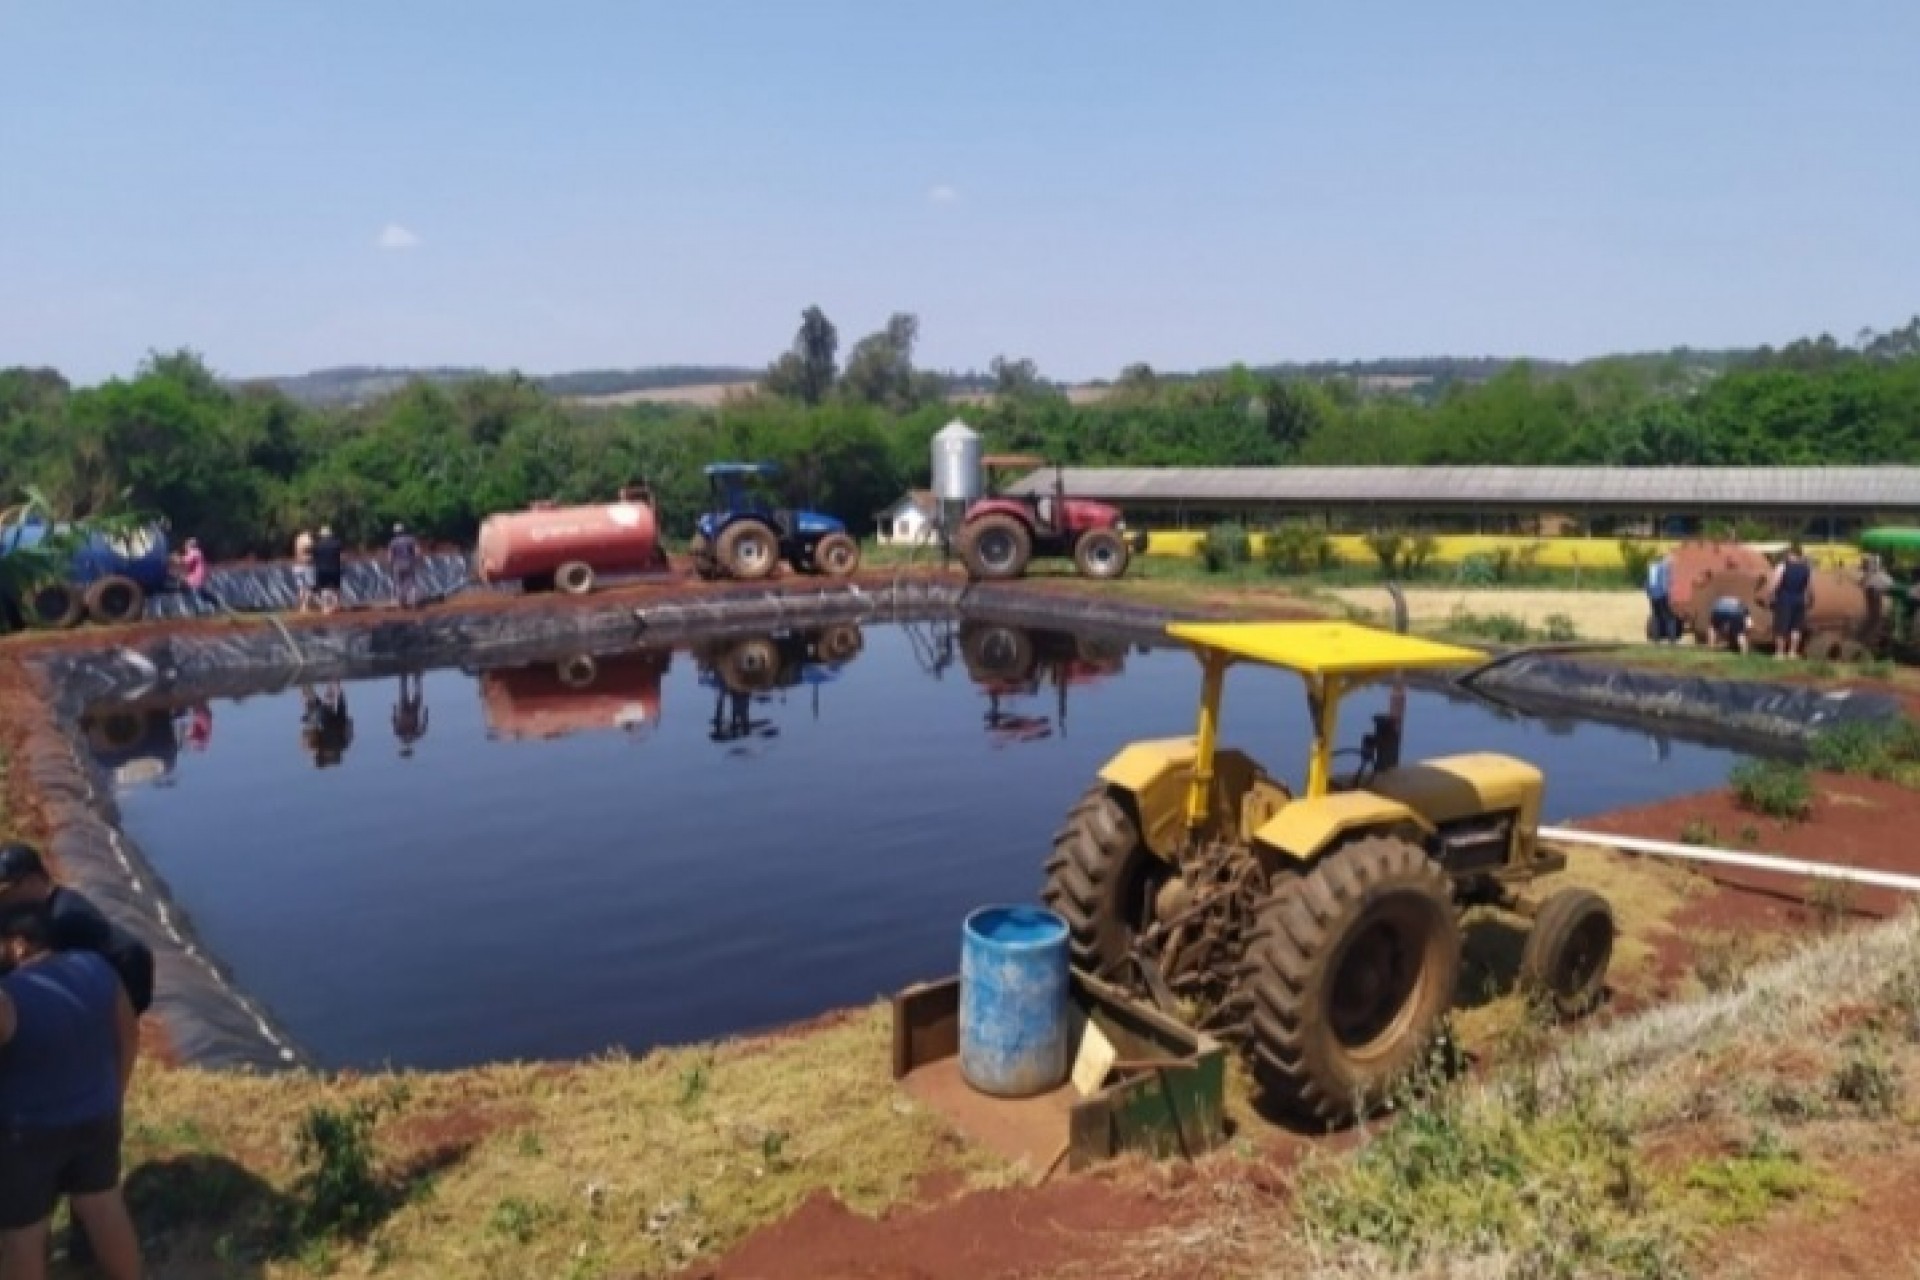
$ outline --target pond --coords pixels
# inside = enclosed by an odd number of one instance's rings
[[[955,971],[961,918],[981,903],[1033,900],[1052,833],[1103,762],[1126,741],[1191,733],[1199,670],[1189,653],[983,623],[821,628],[476,672],[448,669],[143,712],[97,708],[82,723],[97,756],[117,777],[122,819],[207,947],[321,1065],[442,1067],[501,1059],[551,1059],[694,1040],[779,1025]],[[1598,723],[1520,716],[1465,697],[1414,688],[1406,693],[1408,758],[1475,748],[1515,753],[1547,772],[1546,820],[1557,821],[1719,785],[1735,753]],[[1242,668],[1230,675],[1222,737],[1296,782],[1302,769],[1307,709],[1297,677]],[[1390,693],[1379,687],[1349,700],[1341,740],[1355,743]]]

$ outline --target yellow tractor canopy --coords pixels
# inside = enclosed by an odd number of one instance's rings
[[[1341,695],[1369,680],[1403,670],[1454,667],[1485,661],[1486,655],[1480,651],[1344,622],[1178,623],[1168,625],[1168,634],[1193,646],[1203,665],[1203,685],[1194,764],[1187,809],[1189,827],[1198,828],[1205,820],[1218,727],[1224,672],[1234,662],[1248,662],[1295,671],[1306,681],[1312,713],[1313,738],[1306,789],[1308,799],[1327,795]]]

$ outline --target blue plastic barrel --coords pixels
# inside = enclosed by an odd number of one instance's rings
[[[1001,1097],[1024,1097],[1044,1093],[1064,1083],[1069,1073],[1069,981],[1068,926],[1057,914],[1034,906],[995,906],[974,911],[964,922],[960,986],[959,1054],[962,1076],[975,1090]]]

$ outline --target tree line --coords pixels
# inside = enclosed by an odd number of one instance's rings
[[[1297,376],[1238,367],[1203,376],[1162,377],[1145,364],[1129,365],[1096,402],[1075,403],[1028,359],[1000,357],[984,377],[990,397],[956,406],[944,379],[915,365],[918,319],[902,313],[840,357],[838,333],[819,308],[807,310],[790,349],[770,363],[756,388],[715,406],[574,404],[514,373],[443,383],[420,379],[362,405],[304,405],[274,387],[227,385],[193,352],[154,354],[130,376],[79,389],[50,369],[0,369],[0,506],[31,485],[73,516],[136,510],[164,514],[177,532],[197,534],[214,555],[284,554],[295,532],[328,521],[352,542],[373,544],[398,520],[433,540],[467,544],[486,515],[541,500],[594,501],[639,478],[655,487],[669,536],[685,537],[704,501],[703,463],[730,459],[781,463],[780,498],[840,515],[860,530],[905,489],[927,483],[929,437],[958,413],[983,434],[990,450],[1042,454],[1070,464],[1187,465],[1364,464],[1831,465],[1920,462],[1920,323],[1843,343],[1824,337],[1749,353],[1714,370],[1684,357],[1603,359],[1561,368],[1514,361],[1480,382],[1454,381],[1430,399],[1378,390],[1351,375]]]

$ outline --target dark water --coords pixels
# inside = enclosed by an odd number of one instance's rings
[[[90,721],[104,763],[121,767],[123,818],[215,955],[324,1064],[436,1066],[642,1048],[779,1024],[956,970],[961,918],[979,904],[1033,899],[1051,832],[1103,761],[1127,740],[1191,733],[1198,668],[1190,656],[1036,632],[969,633],[962,646],[945,626],[815,633],[492,673],[427,672],[417,691],[393,678],[269,695],[129,719]],[[1408,696],[1407,757],[1469,749],[1511,751],[1546,769],[1548,819],[1559,820],[1718,785],[1733,754],[1592,723],[1504,717],[1477,703],[1414,690]],[[1224,737],[1297,781],[1307,716],[1299,680],[1283,673],[1241,668],[1230,674]],[[1379,689],[1349,700],[1342,739],[1355,741],[1388,694]],[[983,662],[1007,675],[990,686]]]

